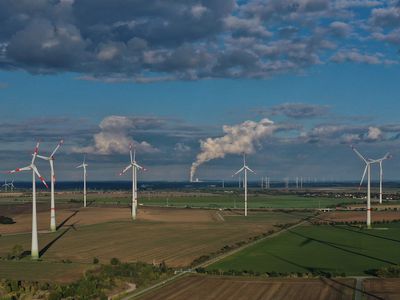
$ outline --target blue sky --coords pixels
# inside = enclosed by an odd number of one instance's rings
[[[86,152],[93,171],[92,178],[98,180],[116,180],[115,174],[126,164],[129,143],[135,143],[140,158],[150,171],[142,175],[145,180],[162,179],[187,180],[192,162],[199,163],[195,176],[212,179],[227,178],[240,162],[241,152],[247,153],[251,163],[260,175],[269,175],[277,179],[300,176],[352,179],[359,178],[363,167],[347,146],[353,144],[372,157],[383,156],[388,150],[394,154],[394,159],[387,163],[386,177],[397,179],[399,122],[399,87],[400,4],[396,1],[307,0],[259,1],[164,1],[105,1],[78,0],[48,1],[35,2],[3,1],[0,5],[0,80],[1,123],[0,169],[8,169],[23,166],[36,139],[42,139],[42,151],[48,152],[62,136],[66,142],[58,158],[61,180],[76,180],[81,175],[73,168]]]

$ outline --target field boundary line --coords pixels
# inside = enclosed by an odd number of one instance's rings
[[[219,261],[236,253],[254,245],[261,242],[271,238],[273,238],[287,231],[303,225],[308,222],[308,218],[305,220],[303,220],[293,225],[282,229],[276,232],[256,240],[239,247],[210,259],[194,267],[194,269],[201,267],[206,267]]]
[[[295,228],[303,225],[310,221],[308,216],[306,219],[303,219],[299,222],[295,224],[288,227],[282,229],[274,233],[256,240],[223,254],[219,255],[188,270],[177,274],[165,280],[147,288],[139,291],[130,295],[126,295],[123,297],[121,297],[121,300],[127,300],[134,299],[159,288],[163,287],[163,286],[171,283],[181,277],[187,274],[196,273],[194,270],[201,267],[206,267],[223,259],[245,249],[265,240],[278,236],[283,233]]]

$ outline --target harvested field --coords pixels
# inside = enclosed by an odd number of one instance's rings
[[[108,222],[117,220],[128,221],[130,218],[130,208],[121,208],[111,207],[107,208],[93,207],[88,207],[86,208],[70,208],[58,209],[56,217],[58,221],[58,225],[63,224],[61,225],[68,226],[73,224],[76,225],[85,225]],[[30,232],[31,228],[31,212],[27,209],[22,213],[14,215],[9,213],[7,216],[12,217],[16,223],[6,225],[0,224],[0,234],[6,234]],[[45,231],[49,230],[50,222],[50,210],[44,211],[41,209],[37,216],[38,220],[38,231]]]
[[[144,207],[138,209],[138,219],[141,220],[155,221],[168,222],[207,222],[222,221],[220,217],[217,216],[218,212],[213,210],[187,209],[161,208],[156,208]]]
[[[254,278],[232,277],[200,276],[190,275],[145,296],[139,299],[158,300],[184,300],[188,299],[197,300],[224,300],[229,299],[242,300],[274,300],[278,299],[293,300],[318,300],[322,299],[327,300],[353,300],[353,288],[356,282],[352,279],[264,279]]]
[[[323,224],[334,222],[353,222],[351,221],[360,222],[366,222],[366,217],[367,211],[332,211],[334,212],[329,212],[322,215],[318,216],[319,218],[312,223]],[[372,222],[390,221],[400,220],[400,211],[371,211]]]
[[[77,280],[89,269],[94,267],[93,265],[70,263],[37,262],[29,261],[2,261],[0,263],[0,279],[3,278],[18,280],[41,281],[67,283]]]
[[[205,214],[209,217],[210,211],[187,209],[164,209],[166,214],[160,214],[160,219],[147,220],[110,222],[83,226],[79,223],[72,227],[66,225],[56,233],[39,233],[39,245],[42,250],[44,260],[57,261],[68,259],[74,262],[90,263],[94,257],[98,257],[102,262],[107,262],[115,256],[123,261],[134,261],[139,260],[147,262],[160,262],[165,260],[168,265],[176,267],[189,265],[193,260],[203,255],[207,255],[218,250],[227,245],[233,245],[241,241],[247,241],[252,237],[265,233],[272,229],[278,230],[274,225],[289,222],[296,222],[302,217],[280,212],[268,212],[252,214],[246,220],[241,216],[226,217],[225,222],[211,218],[209,222],[205,222]],[[30,250],[30,233],[0,237],[0,256],[4,256],[9,253],[14,245],[21,244],[25,250]],[[175,213],[179,216],[183,212],[187,212],[193,221],[188,223],[188,217],[184,216],[183,221],[171,221],[170,216],[164,222],[162,216]],[[100,208],[93,208],[98,218],[103,221],[103,216],[99,214]],[[159,209],[148,211],[155,211],[154,215],[159,215]],[[74,223],[72,217],[68,222]],[[104,209],[105,215],[109,209]]]
[[[400,278],[394,278],[392,279],[367,279],[363,281],[363,288],[365,292],[363,299],[368,300],[384,299],[387,300],[396,300],[400,299]]]
[[[130,221],[130,207],[97,207],[77,208],[73,206],[69,206],[69,208],[61,208],[57,210],[57,216],[58,223],[64,226],[77,225],[87,225],[117,221]],[[159,222],[207,222],[222,221],[216,214],[216,211],[206,210],[163,208],[149,208],[139,207],[138,212],[138,219]],[[9,212],[7,216],[12,217],[16,223],[14,224],[0,224],[0,234],[26,233],[31,230],[31,206],[24,205],[13,213]],[[48,209],[44,210],[41,204],[38,216],[38,230],[45,231],[49,230],[50,218],[50,213]]]

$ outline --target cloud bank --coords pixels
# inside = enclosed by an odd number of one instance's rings
[[[130,132],[142,127],[152,126],[151,120],[131,118],[124,116],[110,116],[103,119],[99,126],[100,130],[101,131],[93,135],[94,144],[86,147],[73,147],[73,152],[105,155],[117,153],[121,154],[127,152],[131,143],[139,152],[150,153],[154,153],[160,151],[147,142],[145,141],[138,142],[131,137]]]
[[[4,0],[0,2],[0,70],[25,70],[34,74],[43,73],[76,72],[81,80],[102,80],[108,82],[136,82],[145,83],[167,80],[196,80],[206,78],[265,78],[284,73],[303,73],[311,67],[329,63],[398,64],[398,57],[396,53],[399,43],[400,17],[400,7],[397,1],[319,0],[251,0],[245,1],[223,0],[171,0],[155,1],[133,0],[58,0],[24,1]]]

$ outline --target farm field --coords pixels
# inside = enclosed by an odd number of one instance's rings
[[[149,206],[191,207],[196,208],[244,208],[243,193],[221,194],[223,193],[201,193],[198,195],[191,193],[175,193],[171,192],[149,193],[139,193],[139,204]],[[361,204],[365,201],[361,199],[327,198],[329,197],[306,197],[295,195],[278,195],[254,194],[250,193],[249,197],[248,206],[250,209],[263,208],[291,208],[300,209],[317,208],[334,207],[339,204]],[[88,202],[97,205],[107,204],[120,205],[129,205],[131,202],[131,197],[129,192],[115,192],[111,193],[88,193]],[[82,204],[82,196],[78,193],[66,192],[55,195],[57,203],[65,203]],[[0,197],[0,205],[23,203],[31,203],[31,197],[29,193],[23,195],[17,194],[13,196]],[[38,202],[49,203],[49,196],[44,194],[38,194]]]
[[[205,299],[222,300],[228,299],[243,300],[273,300],[277,299],[294,300],[317,300],[321,299],[328,300],[353,300],[353,288],[356,282],[352,279],[265,279],[255,278],[233,277],[199,276],[191,275],[179,280],[140,298],[144,300],[184,300],[188,299],[199,300]]]
[[[365,222],[367,211],[333,211],[323,214],[319,220],[316,220],[317,223],[338,222],[346,222],[350,221]],[[389,210],[387,211],[372,211],[371,216],[372,222],[374,222],[400,220],[400,211]]]
[[[10,261],[0,260],[0,278],[5,278],[17,280],[38,281],[68,283],[79,279],[84,273],[86,271],[94,267],[94,265],[87,264],[71,263],[42,262],[36,262],[28,260],[16,261]]]
[[[208,269],[235,270],[239,271],[270,272],[315,272],[320,271],[351,275],[365,275],[368,270],[381,268],[381,267],[400,263],[400,224],[386,224],[371,230],[363,230],[356,227],[346,226],[301,226],[284,233],[278,236],[261,242],[245,249],[219,262],[208,267]]]
[[[394,300],[400,299],[400,278],[388,278],[386,279],[365,279],[363,282],[363,290],[366,292],[363,297],[363,300],[373,300],[377,299]]]
[[[229,211],[225,212],[190,209],[146,208],[148,209],[139,209],[139,221],[112,221],[88,225],[81,225],[76,221],[80,216],[80,212],[75,215],[56,233],[39,233],[39,249],[41,249],[42,259],[47,262],[60,262],[64,260],[69,260],[74,263],[92,263],[94,257],[100,258],[100,262],[107,263],[114,257],[118,258],[122,261],[135,261],[154,262],[159,263],[164,261],[170,266],[175,267],[188,266],[197,258],[219,250],[226,245],[233,245],[238,242],[247,240],[252,237],[263,234],[272,229],[277,230],[275,225],[279,224],[296,222],[309,215],[308,213],[262,212],[256,213],[252,212],[248,219]],[[0,235],[0,257],[5,257],[11,250],[14,245],[21,245],[24,250],[30,250],[31,233]],[[108,213],[107,208],[103,208],[104,212],[99,214],[99,208],[89,206],[86,210],[94,209],[101,222],[103,213]],[[125,212],[129,215],[129,209]],[[15,224],[2,226],[14,226]]]

